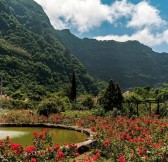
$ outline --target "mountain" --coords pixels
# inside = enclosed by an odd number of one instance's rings
[[[143,86],[147,85],[158,86],[165,82],[168,82],[168,64],[167,66],[168,58],[168,53],[159,53],[155,52],[150,48],[142,44],[137,41],[117,42],[112,40],[110,41],[100,41],[93,39],[89,39],[87,38],[81,39],[75,36],[67,29],[59,31],[58,29],[55,34],[63,44],[73,52],[76,57],[83,63],[88,70],[90,74],[97,78],[101,79],[105,81],[109,81],[111,79],[119,83],[122,88],[128,88],[136,86]]]
[[[79,91],[97,94],[98,90],[97,85],[95,81],[92,77],[87,74],[86,69],[74,55],[68,51],[64,45],[62,45],[55,35],[55,30],[50,23],[50,22],[43,10],[42,7],[32,0],[0,0],[0,74],[3,75],[4,85],[4,92],[10,95],[14,93],[23,94],[30,97],[35,96],[43,95],[49,92],[54,92],[66,84],[70,84],[72,76],[73,70],[75,71]]]

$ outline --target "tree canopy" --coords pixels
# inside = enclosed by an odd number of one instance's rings
[[[105,111],[113,110],[113,108],[121,109],[122,108],[122,104],[123,98],[122,93],[120,89],[120,88],[117,83],[114,83],[111,79],[106,89],[103,94],[99,100],[100,103],[103,107]]]

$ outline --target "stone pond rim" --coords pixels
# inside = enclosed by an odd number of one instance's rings
[[[96,134],[90,130],[90,129],[78,127],[79,126],[70,126],[58,124],[53,124],[45,123],[47,124],[37,123],[31,123],[27,124],[29,123],[24,124],[20,123],[21,124],[11,123],[0,123],[0,127],[34,127],[55,128],[65,129],[72,130],[87,134],[89,136],[86,141],[78,143],[76,143],[78,150],[79,153],[81,154],[89,150],[89,146],[90,146],[95,142],[94,138],[94,134]]]

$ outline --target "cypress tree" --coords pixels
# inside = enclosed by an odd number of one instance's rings
[[[73,70],[72,82],[71,86],[70,99],[72,101],[76,101],[76,94],[77,96],[76,89],[76,80],[75,73]]]

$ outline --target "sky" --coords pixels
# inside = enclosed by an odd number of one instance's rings
[[[150,47],[155,51],[160,52],[168,52],[168,10],[167,8],[168,4],[168,0],[34,0],[41,5],[48,16],[52,25],[53,25],[55,29],[69,29],[75,35],[81,38],[93,38],[99,40],[115,40],[120,42],[124,42],[130,40],[137,40],[142,43]]]

